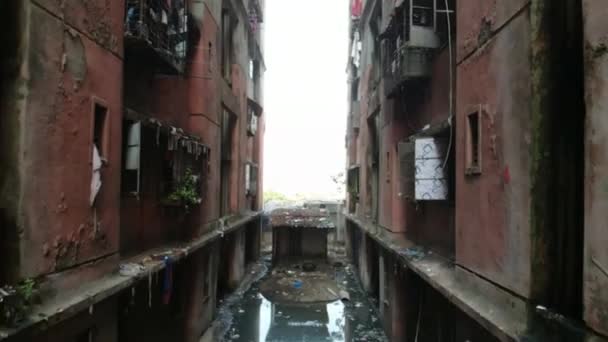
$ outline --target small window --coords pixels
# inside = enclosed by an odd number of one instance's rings
[[[480,112],[476,111],[467,115],[467,124],[466,128],[467,132],[466,137],[466,174],[470,175],[481,174],[481,159],[482,155],[481,150],[481,119]]]
[[[91,342],[95,340],[94,337],[93,331],[90,329],[86,330],[86,331],[79,334],[75,337],[75,342]]]
[[[386,170],[385,168],[386,182],[388,183],[390,182],[391,174],[391,158],[390,153],[388,150],[386,153]]]
[[[258,128],[258,119],[257,115],[252,107],[250,107],[248,113],[248,134],[251,136],[255,136],[257,132]]]
[[[359,99],[359,78],[355,78],[357,79],[354,79],[351,85],[351,101],[358,101]]]
[[[430,27],[434,27],[434,14],[435,16],[434,0],[413,0],[412,9],[412,24],[417,26]]]
[[[124,167],[122,173],[122,193],[134,195],[139,194],[140,186],[141,154],[142,126],[140,121],[132,121],[126,120],[123,125],[123,142],[123,159]]]
[[[256,165],[252,163],[245,163],[245,185],[246,195],[251,196],[255,196],[257,193],[257,187],[258,169]]]
[[[348,209],[349,213],[356,213],[357,204],[359,200],[360,182],[360,169],[357,165],[356,167],[349,168],[347,176],[347,189],[349,201],[349,205]]]
[[[107,115],[108,111],[107,107],[99,103],[94,103],[94,113],[93,136],[93,143],[97,149],[101,158],[105,160],[107,157],[107,143],[108,139],[107,134]]]

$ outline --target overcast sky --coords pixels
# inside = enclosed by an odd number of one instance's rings
[[[337,191],[330,177],[344,171],[345,165],[345,136],[347,101],[346,69],[348,42],[348,0],[266,0],[265,29],[265,60],[267,68],[265,75],[265,103],[266,127],[264,161],[264,189],[292,195],[299,194],[331,195]]]

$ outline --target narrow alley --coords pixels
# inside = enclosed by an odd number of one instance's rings
[[[178,0],[1,0],[0,5],[0,251],[0,342],[318,342],[493,342],[497,341],[608,342],[608,20],[606,0]]]

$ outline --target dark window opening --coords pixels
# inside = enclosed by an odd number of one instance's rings
[[[233,21],[232,13],[229,10],[225,9],[222,12],[222,26],[221,30],[222,44],[222,53],[221,62],[222,74],[225,80],[231,85],[231,77],[234,51],[233,40],[235,24]]]
[[[413,25],[427,27],[434,27],[434,0],[414,0],[412,4],[412,21]]]
[[[357,78],[355,79],[354,79],[351,85],[351,101],[358,101],[359,99],[359,79]]]
[[[454,8],[455,10],[455,0],[447,0],[448,8],[446,8],[446,2],[442,0],[437,1],[436,18],[436,31],[438,35],[440,40],[443,44],[447,44],[448,40],[448,34],[449,32],[453,42],[454,44],[456,37],[456,18]]]
[[[93,342],[95,339],[92,330],[86,330],[86,331],[81,333],[76,336],[75,341],[76,342]]]
[[[129,120],[124,120],[123,125],[123,144],[122,148],[123,152],[121,190],[122,194],[138,195],[140,191],[141,151],[141,122]]]
[[[481,122],[480,112],[478,111],[467,115],[467,124],[466,147],[466,174],[472,175],[481,173],[481,159],[482,155],[481,150],[481,128],[480,126]]]
[[[349,213],[356,213],[356,206],[359,200],[360,184],[360,167],[353,167],[348,171],[347,178],[347,190],[349,197]]]
[[[107,139],[108,141],[107,132],[107,118],[108,108],[98,103],[94,103],[94,116],[93,139],[93,143],[97,148],[98,152],[102,159],[107,159]]]
[[[220,205],[222,215],[226,215],[229,213],[231,192],[230,189],[232,168],[233,166],[232,160],[233,139],[236,123],[234,116],[228,110],[224,109],[222,111],[221,144],[221,158],[222,158],[220,174]]]

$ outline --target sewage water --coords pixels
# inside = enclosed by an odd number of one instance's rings
[[[273,303],[260,294],[259,285],[265,278],[255,281],[238,301],[233,301],[229,308],[231,322],[224,336],[223,341],[266,342],[283,341],[287,342],[304,341],[332,341],[337,342],[360,341],[388,341],[383,331],[376,309],[376,303],[369,298],[354,275],[350,266],[335,268],[335,278],[339,285],[349,293],[350,300],[325,303],[303,304]],[[292,290],[297,292],[297,287]]]

